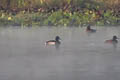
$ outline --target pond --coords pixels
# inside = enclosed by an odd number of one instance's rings
[[[97,29],[97,33],[88,33],[85,31],[85,27],[79,27],[75,28],[67,27],[55,27],[47,28],[49,27],[31,28],[17,28],[13,27],[5,28],[0,28],[0,80],[120,80],[120,43],[118,39],[118,43],[116,47],[115,48],[113,44],[105,44],[104,41],[108,39],[111,39],[113,35],[118,35],[116,36],[120,37],[120,27],[103,27],[95,26],[92,28]],[[60,44],[59,48],[55,48],[55,46],[45,46],[45,42],[48,40],[54,39],[55,37],[56,36],[60,36],[61,40],[61,44]]]

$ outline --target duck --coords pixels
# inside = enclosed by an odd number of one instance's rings
[[[95,29],[91,29],[91,26],[89,24],[86,29],[86,32],[96,32],[96,30]]]
[[[56,35],[55,40],[50,40],[45,42],[45,45],[57,45],[61,44],[60,40],[62,39],[58,36],[57,37]]]
[[[118,43],[118,40],[116,39],[119,39],[115,34],[112,39],[104,41],[106,42],[104,43]]]

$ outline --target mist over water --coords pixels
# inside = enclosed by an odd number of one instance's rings
[[[120,42],[118,39],[118,43],[116,47],[116,48],[111,44],[105,44],[104,41],[108,39],[111,39],[113,35],[117,35],[120,39],[120,27],[91,27],[98,30],[97,31],[96,33],[89,33],[85,32],[85,27],[73,28],[61,27],[54,27],[50,28],[46,27],[36,28],[24,28],[26,29],[19,28],[15,28],[11,27],[9,28],[0,28],[0,80],[120,80]],[[57,50],[54,46],[45,46],[45,41],[53,39],[55,39],[55,36],[60,36],[61,40],[62,38],[61,44]]]

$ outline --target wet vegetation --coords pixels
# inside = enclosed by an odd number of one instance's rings
[[[116,26],[120,25],[120,1],[118,0],[0,0],[0,26],[81,26],[88,25],[88,24],[104,26],[105,25],[114,26],[112,25]]]

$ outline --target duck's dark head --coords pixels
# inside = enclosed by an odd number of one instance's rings
[[[89,24],[87,27],[87,30],[90,30],[91,28]]]
[[[120,39],[116,36],[113,36],[113,40],[115,40]]]
[[[56,36],[55,40],[57,41],[61,40],[59,36]]]

